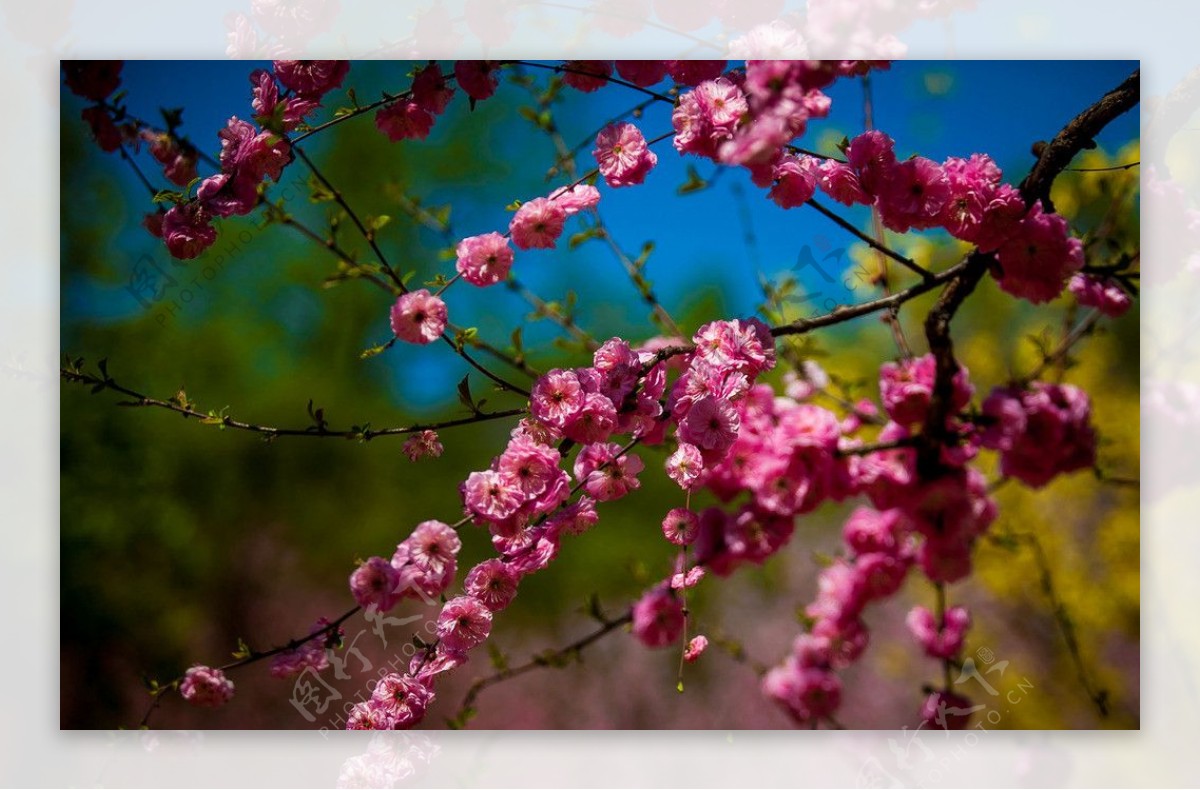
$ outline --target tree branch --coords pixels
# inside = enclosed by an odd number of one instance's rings
[[[206,413],[196,409],[182,390],[171,400],[157,399],[122,385],[103,371],[100,377],[85,372],[75,367],[62,367],[59,372],[62,379],[69,382],[92,386],[94,394],[107,388],[129,397],[134,400],[118,402],[121,406],[159,408],[175,412],[185,417],[198,419],[204,424],[260,434],[269,441],[281,436],[356,439],[364,442],[378,437],[410,434],[428,430],[437,430],[526,414],[525,408],[476,414],[468,417],[439,422],[378,429],[369,429],[369,423],[362,427],[356,426],[348,430],[331,430],[326,426],[323,418],[314,421],[314,425],[304,428],[281,428],[240,421],[222,413],[210,411]]]

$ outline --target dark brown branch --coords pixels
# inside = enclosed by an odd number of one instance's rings
[[[524,408],[477,414],[467,417],[435,423],[377,429],[366,428],[345,430],[330,430],[322,421],[306,428],[280,428],[241,421],[223,414],[199,411],[183,396],[177,401],[156,399],[120,384],[106,374],[102,377],[69,368],[60,368],[60,376],[65,381],[92,386],[95,393],[108,388],[134,400],[117,403],[122,406],[159,408],[175,412],[186,418],[196,418],[204,424],[261,434],[267,441],[282,436],[338,438],[366,441],[382,436],[404,435],[429,430],[438,430],[492,420],[524,415]]]
[[[994,261],[994,255],[975,252],[967,260],[965,269],[948,284],[926,318],[925,331],[930,350],[936,360],[936,374],[929,412],[922,434],[922,442],[918,457],[918,468],[925,477],[935,477],[941,469],[940,448],[950,440],[946,427],[952,395],[953,379],[959,368],[950,334],[950,323],[959,308],[974,289]],[[1049,191],[1053,182],[1079,151],[1093,144],[1093,138],[1112,120],[1136,106],[1139,99],[1139,70],[1094,104],[1084,110],[1065,126],[1051,142],[1038,147],[1039,158],[1019,188],[1026,205],[1031,207],[1038,199],[1050,211]]]
[[[1048,212],[1053,210],[1050,195],[1051,184],[1079,152],[1094,145],[1094,138],[1108,123],[1136,106],[1140,96],[1140,69],[1135,71],[1119,85],[1068,123],[1051,142],[1042,147],[1038,155],[1038,160],[1020,186],[1021,193],[1028,206],[1039,199]]]
[[[604,621],[599,628],[558,650],[552,650],[539,654],[523,664],[505,669],[475,681],[469,688],[454,720],[460,722],[465,721],[473,709],[473,704],[480,693],[489,687],[544,667],[562,666],[564,662],[576,657],[590,645],[632,621],[632,613],[628,612],[620,617]]]
[[[346,213],[368,243],[378,259],[381,266],[390,279],[401,293],[407,293],[408,289],[403,281],[390,265],[377,243],[374,232],[367,229],[354,210],[350,207],[342,194],[315,166],[311,160],[298,145],[293,145],[293,149],[313,174],[333,196],[335,201]]]
[[[225,672],[251,664],[287,651],[294,650],[315,639],[323,637],[335,631],[348,619],[362,609],[357,605],[329,624],[305,636],[294,638],[285,644],[265,651],[250,651],[245,656],[215,668]],[[170,690],[177,690],[186,675],[181,675],[167,683],[156,687],[151,691],[152,701],[138,724],[138,730],[147,728],[152,715],[160,705],[164,694]]]

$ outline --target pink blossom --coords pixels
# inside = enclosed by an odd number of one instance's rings
[[[871,552],[859,555],[855,560],[854,569],[860,579],[866,600],[875,600],[889,597],[897,592],[905,579],[910,565],[908,558],[886,553]]]
[[[720,145],[733,139],[736,124],[747,110],[745,98],[741,91],[726,78],[722,77],[715,80],[703,83],[694,90],[685,93],[680,97],[672,114],[672,123],[676,133],[672,143],[680,153],[688,153],[715,159]]]
[[[939,223],[956,238],[971,241],[979,237],[979,229],[988,206],[995,195],[1000,182],[1001,171],[989,156],[974,153],[969,159],[950,157],[943,164],[943,171],[948,179],[949,195],[939,218]]]
[[[740,419],[734,406],[727,401],[711,397],[706,397],[695,402],[679,425],[679,435],[682,440],[699,448],[702,452],[709,451],[717,458],[721,458],[737,437]]]
[[[357,568],[350,576],[350,588],[358,605],[364,608],[373,608],[384,613],[394,607],[398,599],[397,587],[400,583],[399,572],[383,557],[371,557]]]
[[[1066,220],[1059,215],[1045,213],[1039,200],[1018,224],[1015,230],[996,252],[1000,271],[996,275],[1000,288],[1010,294],[1037,304],[1052,300],[1061,294],[1069,278],[1083,266],[1082,241],[1070,235]]]
[[[726,60],[676,60],[674,61],[665,61],[666,68],[672,79],[681,85],[696,86],[708,80],[713,80],[721,76],[726,66]]]
[[[201,665],[195,665],[187,670],[179,688],[180,694],[186,701],[195,706],[215,708],[224,705],[234,696],[234,684],[228,680],[222,670]]]
[[[423,570],[439,573],[449,564],[453,563],[462,546],[461,540],[454,528],[440,521],[429,520],[419,524],[405,541],[409,544],[409,560]]]
[[[830,715],[839,707],[841,698],[841,683],[837,675],[826,669],[802,666],[792,658],[782,665],[774,667],[764,676],[761,685],[763,694],[777,703],[798,723],[805,724]]]
[[[454,650],[448,649],[444,643],[439,643],[432,654],[427,650],[416,653],[410,661],[409,668],[409,673],[428,688],[432,688],[437,675],[451,671],[467,663],[468,657],[465,651]]]
[[[694,487],[703,471],[703,461],[700,450],[694,445],[681,441],[678,448],[666,461],[666,468],[668,476],[682,488],[688,490]]]
[[[79,96],[97,102],[102,102],[119,87],[124,61],[118,60],[72,60],[62,62],[64,80],[69,90]]]
[[[477,599],[489,610],[494,613],[505,609],[516,596],[519,576],[511,567],[502,560],[493,558],[480,563],[470,570],[465,578],[464,587],[467,594]]]
[[[321,106],[317,100],[305,98],[297,95],[281,100],[279,96],[279,87],[272,73],[262,69],[257,69],[250,73],[250,80],[252,87],[252,107],[255,112],[255,120],[264,127],[286,132],[294,130],[305,117]],[[273,126],[278,121],[279,127]]]
[[[162,228],[165,211],[161,208],[156,211],[147,213],[143,216],[142,225],[151,235],[157,238],[162,238],[163,234]]]
[[[394,143],[404,139],[426,139],[431,131],[434,121],[433,116],[424,108],[415,102],[401,100],[385,105],[376,111],[375,118],[376,127]]]
[[[564,533],[574,535],[583,534],[598,522],[598,516],[595,506],[595,502],[591,497],[581,496],[574,504],[563,508],[546,523],[552,523]]]
[[[513,243],[520,249],[542,248],[547,249],[554,248],[563,231],[567,211],[560,202],[539,197],[521,205],[511,220],[509,227]]]
[[[642,460],[636,455],[629,453],[618,456],[622,448],[616,444],[595,443],[586,446],[578,453],[574,466],[574,472],[576,479],[582,482],[588,495],[599,501],[611,501],[622,497],[641,486],[636,476],[644,467]]]
[[[816,160],[808,156],[799,157],[787,155],[774,168],[775,183],[769,193],[770,198],[781,207],[787,209],[802,205],[812,198],[816,188],[818,169]]]
[[[820,620],[815,623],[811,635],[828,643],[828,665],[835,669],[843,669],[859,659],[869,643],[869,633],[860,619],[846,621]]]
[[[402,294],[391,309],[390,316],[391,328],[396,337],[407,342],[418,344],[428,344],[440,338],[445,330],[447,319],[447,308],[441,298],[423,289]]]
[[[921,706],[920,715],[923,721],[929,725],[931,729],[956,730],[965,729],[975,708],[967,698],[949,691],[936,691],[929,694]]]
[[[473,60],[461,60],[455,62],[454,71],[457,83],[471,99],[477,101],[491,98],[499,84],[496,76],[497,66],[493,61]]]
[[[393,718],[376,702],[372,698],[368,700],[354,704],[347,716],[346,730],[390,730],[394,728]]]
[[[698,565],[694,566],[685,573],[681,571],[672,575],[669,586],[673,590],[689,589],[695,587],[705,577],[706,573],[704,566]]]
[[[949,584],[965,578],[970,574],[972,566],[971,555],[972,539],[959,533],[944,537],[927,535],[917,550],[916,560],[922,571],[931,581]]]
[[[530,406],[533,417],[541,422],[561,429],[583,408],[586,396],[575,372],[570,370],[554,369],[545,374],[536,381],[531,394]]]
[[[936,360],[931,353],[918,358],[903,360],[899,363],[887,362],[880,367],[880,390],[884,409],[893,420],[902,425],[911,426],[924,421],[931,402],[936,373]],[[966,368],[960,365],[952,380],[953,386],[950,408],[953,413],[965,408],[974,392]]]
[[[149,143],[150,154],[163,166],[164,175],[173,183],[179,186],[187,186],[198,176],[196,167],[198,155],[194,150],[184,148],[176,140],[166,133],[157,133],[146,130],[141,133],[141,139]]]
[[[605,441],[612,433],[616,426],[617,415],[616,408],[610,399],[596,392],[590,392],[584,395],[582,407],[572,415],[563,428],[563,433],[567,438],[580,443],[593,443]]]
[[[818,574],[818,593],[815,601],[806,608],[806,613],[813,618],[832,621],[836,623],[847,623],[858,619],[867,601],[867,592],[862,575],[856,572],[853,566],[841,560],[837,560]]]
[[[614,62],[618,75],[629,82],[642,87],[648,87],[661,81],[667,75],[667,63],[659,60],[645,60],[625,61],[619,60]]]
[[[903,537],[901,512],[896,509],[881,510],[865,507],[860,507],[855,509],[845,523],[843,530],[843,539],[847,546],[857,554],[864,554],[874,552],[894,555],[899,551]]]
[[[441,456],[444,449],[436,432],[432,430],[424,430],[413,434],[404,443],[402,450],[409,459],[414,462],[427,457],[436,458]]]
[[[499,458],[496,469],[507,482],[516,487],[527,497],[535,497],[543,493],[551,484],[559,474],[558,464],[561,459],[560,453],[556,450],[528,439],[513,439]]]
[[[421,108],[432,115],[440,115],[447,107],[454,93],[454,89],[448,85],[438,63],[433,63],[419,69],[412,83],[412,100]]]
[[[467,512],[482,521],[498,522],[508,518],[523,504],[525,497],[518,485],[491,469],[477,472],[472,472],[462,486],[464,505]]]
[[[1071,279],[1068,285],[1069,289],[1081,305],[1098,308],[1104,315],[1115,318],[1122,315],[1128,310],[1132,303],[1131,299],[1115,280],[1088,275],[1076,274]]]
[[[662,523],[662,531],[667,540],[677,545],[687,545],[695,541],[699,528],[699,520],[696,514],[687,508],[674,508],[668,512]]]
[[[549,199],[563,207],[568,217],[580,211],[594,208],[600,200],[600,193],[594,186],[587,184],[577,184],[570,188],[562,188],[552,193]]]
[[[846,152],[849,165],[857,172],[859,183],[864,192],[869,195],[878,195],[883,182],[896,164],[893,140],[887,135],[877,130],[871,130],[859,135],[850,141]]]
[[[247,175],[221,172],[204,179],[197,188],[197,201],[207,211],[216,216],[223,217],[248,214],[257,206],[259,198],[256,182]]]
[[[943,621],[940,627],[933,613],[924,607],[916,606],[908,614],[906,620],[907,627],[925,651],[928,656],[939,659],[952,659],[962,650],[965,639],[965,633],[970,624],[970,615],[964,607],[949,607],[945,612]]]
[[[272,132],[260,130],[252,124],[235,117],[229,119],[226,127],[218,132],[222,147],[219,157],[222,169],[237,178],[244,178],[255,184],[268,177],[277,182],[285,166],[290,163],[292,156],[290,145],[286,140]]]
[[[660,585],[647,592],[632,607],[632,629],[634,636],[646,646],[652,648],[662,648],[670,645],[680,639],[685,623],[682,601],[664,586]]]
[[[595,148],[593,153],[599,165],[600,172],[609,186],[618,187],[641,184],[649,172],[657,163],[657,155],[650,150],[641,132],[635,125],[625,122],[619,122],[606,127],[597,135]]]
[[[371,701],[390,721],[392,729],[407,729],[419,723],[423,718],[429,704],[433,698],[433,692],[425,685],[413,677],[392,672],[379,680],[372,691]]]
[[[216,241],[216,230],[211,224],[212,216],[200,203],[195,201],[174,206],[166,212],[162,224],[162,234],[169,251],[173,257],[185,260],[195,258]]]
[[[1091,424],[1091,405],[1086,393],[1073,385],[1034,382],[1026,389],[996,388],[985,401],[982,408],[984,416],[992,420],[994,429],[984,432],[984,445],[1001,451],[1001,472],[1036,488],[1043,487],[1058,475],[1092,467],[1095,463],[1096,437]]]
[[[484,234],[466,238],[459,242],[456,248],[457,258],[456,268],[466,281],[481,287],[490,286],[506,278],[513,262],[514,255],[505,238],[500,233],[491,232]]]
[[[950,185],[940,165],[924,157],[915,157],[887,168],[878,187],[878,205],[882,222],[891,231],[905,233],[911,228],[924,229],[936,226],[944,208],[950,197]]]
[[[583,92],[593,92],[605,86],[608,82],[608,77],[612,74],[613,65],[611,61],[598,61],[572,60],[565,63],[563,67],[562,79],[565,84]]]
[[[861,186],[856,171],[850,166],[833,159],[825,159],[817,169],[817,184],[822,191],[838,202],[848,206],[855,204],[866,204],[872,202]]]
[[[117,150],[121,145],[123,137],[122,132],[113,121],[111,116],[107,110],[99,106],[92,106],[84,109],[81,113],[81,117],[89,126],[91,132],[98,146],[105,152],[112,152]]]
[[[338,628],[311,639],[293,649],[284,651],[274,656],[269,666],[269,673],[276,678],[285,678],[300,674],[309,668],[318,673],[330,665],[327,649],[327,645],[339,645],[343,632]],[[325,631],[332,624],[325,618],[319,618],[310,629],[309,634]]]
[[[307,98],[319,99],[325,94],[341,85],[350,67],[349,61],[327,60],[314,60],[310,61],[294,60],[278,60],[273,63],[275,75],[283,86]]]
[[[701,656],[708,646],[708,638],[702,635],[697,635],[690,640],[684,652],[683,659],[689,663],[694,663]]]
[[[490,632],[492,621],[492,613],[480,600],[470,596],[459,596],[446,603],[437,619],[437,635],[448,650],[467,651],[484,641]]]

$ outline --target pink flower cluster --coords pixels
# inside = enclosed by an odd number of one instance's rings
[[[1115,280],[1090,275],[1076,274],[1071,278],[1068,287],[1079,303],[1084,306],[1097,308],[1104,315],[1115,318],[1124,314],[1133,303],[1129,295]]]
[[[899,233],[915,229],[943,228],[956,238],[973,244],[982,252],[994,252],[997,258],[996,279],[1002,290],[1038,304],[1060,296],[1069,278],[1083,266],[1082,242],[1070,235],[1066,220],[1055,214],[1046,214],[1039,201],[1028,209],[1016,188],[1001,182],[1002,171],[987,155],[975,154],[967,159],[952,157],[940,164],[920,156],[901,161],[895,156],[893,139],[875,129],[853,138],[846,149],[847,163],[828,158],[818,164],[812,156],[784,157],[774,168],[771,198],[787,209],[810,199],[816,187],[843,204],[875,205],[886,228]]]
[[[234,695],[234,684],[227,678],[222,670],[200,665],[196,665],[187,670],[179,688],[180,694],[186,701],[195,706],[214,708],[224,706]]]
[[[127,120],[119,124],[116,119],[125,117],[119,97],[114,100],[115,107],[108,104],[109,98],[120,85],[123,61],[68,61],[63,63],[64,81],[72,92],[96,103],[82,110],[81,117],[89,126],[94,138],[101,150],[111,153],[126,144],[139,151],[142,143],[146,143],[151,154],[162,167],[165,177],[177,186],[187,186],[196,177],[197,151],[171,133],[138,126],[135,122]],[[160,229],[159,221],[155,220],[152,227]]]
[[[251,74],[252,96],[251,106],[261,127],[233,116],[218,134],[221,141],[220,172],[205,179],[199,185],[195,199],[176,205],[167,212],[161,224],[161,234],[171,254],[180,259],[195,258],[216,241],[216,230],[212,224],[214,218],[249,214],[258,203],[258,187],[267,177],[278,182],[283,169],[292,161],[292,151],[285,135],[319,107],[322,95],[341,84],[349,68],[347,61],[274,61],[272,74],[257,69]],[[292,94],[281,99],[280,85]]]
[[[450,87],[438,64],[433,63],[419,69],[415,75],[407,99],[403,98],[385,105],[376,112],[375,121],[377,128],[393,142],[405,139],[426,139],[432,129],[435,117],[443,113],[453,96],[454,89]]]
[[[547,197],[538,197],[520,205],[510,222],[509,231],[513,244],[524,250],[539,248],[550,249],[555,247],[564,229],[567,218],[581,211],[593,208],[599,201],[599,193],[593,186],[580,184],[567,188],[560,188]],[[515,256],[507,238],[495,231],[462,239],[456,246],[456,270],[465,281],[480,287],[492,286],[506,279],[513,264]]]
[[[1059,474],[1090,468],[1095,465],[1096,437],[1090,423],[1091,407],[1087,393],[1072,385],[1034,382],[1027,388],[1006,387],[994,389],[982,405],[983,416],[989,421],[982,435],[983,446],[1000,451],[1001,472],[1035,488],[1043,487]]]
[[[778,177],[797,165],[811,166],[785,154],[789,143],[804,132],[810,119],[828,116],[831,100],[821,91],[838,77],[860,72],[860,64],[855,61],[816,61],[750,60],[743,71],[704,73],[694,89],[681,95],[672,116],[677,150],[729,164],[743,165],[749,169],[756,184],[767,187]],[[773,196],[779,201],[798,205],[809,198],[802,195],[812,184],[812,177],[794,173],[789,182]]]
[[[439,521],[432,520],[420,523],[410,536],[398,545],[390,561],[382,557],[372,557],[365,561],[350,576],[351,591],[360,606],[386,612],[403,599],[433,599],[440,595],[452,584],[457,568],[457,555],[461,548],[461,541],[453,527]]]
[[[432,430],[425,430],[414,434],[405,441],[402,450],[410,461],[414,462],[427,457],[436,458],[442,455],[444,448],[440,441],[437,433]]]

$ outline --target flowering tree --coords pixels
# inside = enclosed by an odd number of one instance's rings
[[[928,687],[918,714],[929,727],[964,728],[978,707],[955,688],[950,676],[976,671],[964,648],[973,613],[951,601],[950,586],[970,580],[976,547],[995,536],[997,486],[1011,483],[1037,490],[1063,475],[1099,468],[1090,394],[1058,376],[1075,346],[1104,318],[1124,314],[1137,292],[1137,251],[1104,242],[1106,229],[1081,240],[1050,200],[1053,182],[1108,123],[1138,104],[1136,71],[1036,148],[1036,163],[1020,183],[1009,183],[988,153],[968,150],[939,162],[920,156],[902,159],[885,130],[869,129],[823,152],[803,145],[808,124],[838,111],[826,92],[837,81],[868,80],[886,61],[720,61],[428,62],[366,104],[349,88],[354,72],[345,61],[279,61],[250,73],[250,103],[227,120],[214,158],[179,133],[180,111],[164,111],[164,129],[135,116],[124,105],[119,62],[65,63],[66,88],[89,102],[82,115],[98,145],[132,166],[152,200],[142,224],[180,263],[200,258],[221,241],[224,219],[248,215],[291,229],[337,260],[339,281],[360,280],[381,292],[392,335],[362,357],[382,355],[401,343],[459,356],[473,371],[457,387],[466,416],[427,425],[336,427],[310,402],[311,425],[277,428],[196,406],[182,389],[170,399],[151,396],[110,376],[109,366],[67,356],[62,379],[123,396],[123,405],[171,411],[209,426],[261,435],[266,440],[403,438],[403,452],[414,462],[443,454],[442,432],[497,420],[516,422],[505,445],[488,449],[489,463],[461,475],[461,517],[427,518],[405,529],[395,550],[366,558],[348,576],[353,606],[270,650],[239,645],[231,663],[195,665],[171,680],[153,681],[143,727],[169,693],[198,706],[222,706],[234,696],[233,670],[264,661],[277,679],[340,671],[345,622],[358,613],[382,619],[406,599],[439,606],[432,633],[418,634],[411,662],[384,674],[346,716],[349,729],[402,729],[420,724],[445,675],[459,672],[492,636],[529,575],[550,572],[561,549],[602,521],[606,503],[636,495],[646,475],[666,475],[677,490],[675,502],[645,502],[675,559],[665,573],[615,615],[593,603],[597,629],[562,649],[476,677],[451,724],[465,726],[485,688],[577,655],[604,636],[627,629],[647,648],[674,651],[681,693],[685,664],[698,661],[713,644],[737,654],[737,644],[697,629],[688,598],[746,567],[762,564],[793,540],[799,518],[831,503],[852,503],[838,556],[825,559],[790,652],[759,668],[762,694],[802,726],[838,726],[843,672],[864,656],[870,635],[863,614],[914,577],[933,588],[936,606],[912,608],[906,620],[915,651],[941,664],[941,681]],[[812,208],[873,252],[875,296],[798,318],[785,315],[789,284],[763,283],[765,302],[757,317],[710,316],[692,328],[677,323],[643,274],[645,255],[633,259],[614,243],[597,210],[611,190],[639,189],[668,154],[746,170],[763,198],[785,209]],[[331,136],[365,114],[390,141],[425,140],[452,101],[483,103],[509,77],[537,98],[528,118],[560,152],[545,193],[514,200],[509,225],[461,238],[444,217],[409,201],[407,215],[453,240],[453,265],[418,285],[378,239],[389,218],[359,214],[306,149],[314,135]],[[653,336],[594,339],[563,306],[545,301],[518,280],[525,251],[576,246],[593,238],[611,245],[655,323]],[[1063,296],[1086,310],[1030,371],[1003,381],[976,381],[955,353],[954,317],[988,277],[1009,297],[1040,308]],[[506,288],[516,292],[589,355],[582,365],[536,369],[515,331],[509,348],[490,340],[446,307],[447,290]],[[896,340],[896,358],[877,361],[878,398],[844,398],[804,344],[812,335],[865,316],[881,316]],[[589,137],[591,165],[582,169],[554,123],[553,104],[563,92],[627,91],[638,103]],[[275,194],[290,170],[306,171],[313,200],[335,207],[328,229],[306,226]],[[964,255],[951,264],[931,267],[889,241],[891,237],[940,231]],[[462,532],[486,531],[493,555],[459,573]],[[922,320],[925,354],[912,350],[899,316],[929,294]],[[670,105],[672,129],[647,137],[638,122],[647,105]],[[833,205],[869,208],[877,232],[861,231]],[[173,187],[160,190],[137,162],[144,145]],[[151,298],[161,283],[142,270],[129,287]],[[1084,688],[1103,715],[1109,702],[1080,665]],[[492,386],[509,407],[489,406],[471,387]],[[1079,659],[1068,619],[1062,633]],[[328,112],[344,92],[351,104]]]

